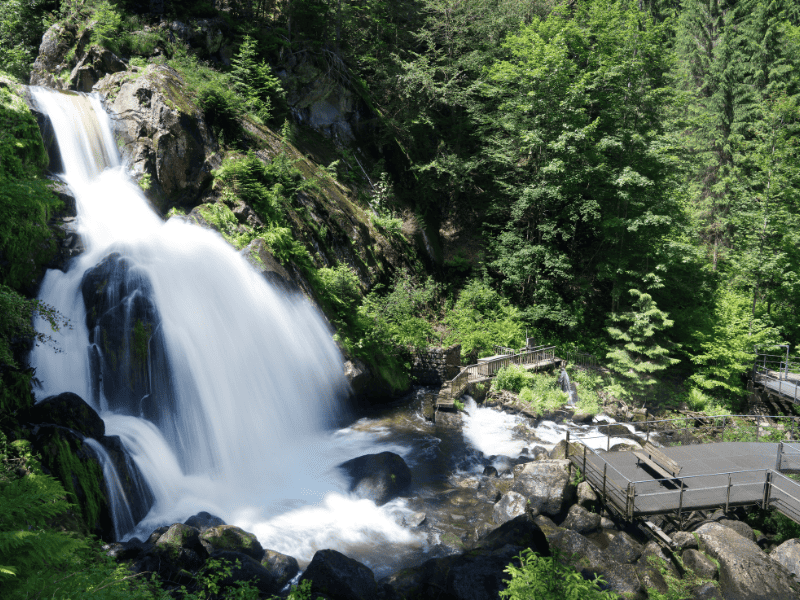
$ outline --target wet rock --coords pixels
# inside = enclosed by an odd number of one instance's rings
[[[712,582],[706,582],[695,587],[691,590],[693,600],[723,600],[723,596],[718,585]]]
[[[262,238],[257,238],[238,253],[245,258],[252,267],[274,286],[278,288],[290,296],[295,296],[304,293],[303,285],[292,277],[290,273],[277,261]],[[345,374],[353,387],[355,393],[358,394],[360,385],[359,378],[368,375],[368,369],[357,359],[345,363]],[[312,297],[308,293],[307,298]]]
[[[584,481],[577,485],[576,495],[578,504],[585,509],[590,510],[595,506],[598,500],[597,494],[594,491],[589,483]]]
[[[261,594],[266,595],[276,594],[282,589],[272,571],[261,564],[251,556],[245,553],[226,550],[221,550],[211,553],[211,559],[218,560],[231,565],[231,573],[219,582],[220,588],[237,588],[239,583],[249,582],[257,588]],[[225,597],[224,591],[222,597]]]
[[[210,528],[226,524],[222,519],[205,511],[202,511],[188,518],[184,523],[186,525],[197,528],[201,532],[203,532]]]
[[[398,495],[411,484],[411,472],[403,459],[399,455],[389,452],[366,455],[344,462],[339,466],[352,478],[350,492],[355,493],[358,497],[372,500],[379,505],[384,504]]]
[[[679,531],[672,534],[671,538],[675,548],[678,550],[693,549],[698,549],[698,544],[697,537],[692,533],[683,531]]]
[[[796,580],[800,580],[800,539],[790,539],[780,545],[769,554],[769,557],[777,562],[787,569],[792,574]]]
[[[50,87],[56,89],[65,89],[65,82],[55,75],[64,70],[72,66],[66,59],[70,49],[77,45],[77,49],[82,51],[81,40],[77,40],[77,27],[73,24],[66,24],[56,23],[45,32],[40,45],[38,55],[33,65],[30,77],[30,84]]]
[[[608,587],[620,596],[629,600],[643,600],[647,598],[647,594],[639,578],[638,571],[633,565],[625,564],[615,564],[607,566],[603,571],[603,576]]]
[[[558,515],[574,496],[574,486],[570,485],[568,470],[569,460],[549,460],[547,461],[538,461],[515,467],[514,472],[515,479],[512,490],[525,496],[530,502],[531,508],[539,511],[540,513],[553,516]]]
[[[130,561],[138,559],[141,555],[149,549],[150,547],[137,538],[133,538],[126,542],[113,542],[102,547],[106,555],[118,561]]]
[[[122,60],[106,48],[98,46],[92,46],[73,69],[66,84],[69,88],[82,92],[89,93],[101,78],[108,74],[127,71],[127,67]]]
[[[719,562],[719,580],[723,598],[740,598],[750,600],[783,600],[796,599],[800,593],[800,588],[783,566],[771,559],[753,542],[742,536],[733,529],[716,523],[707,523],[696,529],[703,547],[707,554]]]
[[[426,513],[422,512],[416,512],[411,514],[404,517],[404,521],[405,525],[409,527],[414,528],[418,527],[425,523],[427,517]]]
[[[617,526],[615,522],[610,519],[606,517],[601,517],[601,528],[606,529],[617,529]]]
[[[103,421],[94,409],[78,395],[70,392],[65,392],[58,395],[48,397],[36,403],[20,416],[20,420],[35,424],[42,424],[47,423],[66,427],[88,437],[100,440],[105,434],[105,426]]]
[[[644,547],[641,555],[636,564],[643,567],[654,567],[659,569],[666,568],[673,577],[679,577],[679,573],[674,565],[656,542],[650,540]]]
[[[169,528],[169,526],[163,526],[153,530],[145,543],[148,547],[152,547],[158,540]]]
[[[200,535],[200,542],[204,546],[210,555],[216,551],[229,551],[238,552],[249,556],[258,561],[264,556],[264,549],[253,534],[245,531],[238,527],[231,525],[220,525],[206,529]]]
[[[509,491],[501,497],[501,498],[494,506],[492,513],[492,520],[499,525],[511,520],[525,513],[527,502],[527,498],[521,494],[513,491]]]
[[[454,485],[459,488],[473,490],[478,490],[481,484],[480,480],[476,477],[468,477],[464,478],[458,478],[453,481]]]
[[[557,526],[550,518],[543,515],[536,515],[533,520],[538,525],[548,541],[556,537],[559,533],[563,531],[563,528]]]
[[[549,459],[554,460],[560,460],[566,458],[567,445],[566,440],[561,440],[548,454]]]
[[[660,593],[665,593],[668,591],[669,587],[665,579],[660,570],[652,566],[645,566],[638,564],[635,567],[640,581],[646,590],[655,590]]]
[[[161,546],[151,548],[140,557],[132,566],[133,571],[139,573],[156,573],[162,580],[174,585],[191,585],[194,581],[194,572],[201,568],[204,562],[204,557],[190,549]]]
[[[147,273],[117,252],[108,255],[98,264],[85,272],[81,282],[81,291],[86,311],[86,326],[89,333],[91,382],[95,382],[92,389],[92,402],[99,406],[101,392],[113,412],[144,417],[157,424],[168,439],[180,440],[180,450],[187,454],[195,453],[200,442],[186,437],[185,432],[178,432],[174,416],[174,391],[170,364],[160,316],[153,300],[153,288]]]
[[[609,451],[613,452],[628,451],[635,451],[639,450],[643,447],[633,442],[629,442],[627,443],[619,443],[614,445],[609,448]]]
[[[377,594],[377,585],[372,571],[363,564],[336,551],[328,549],[317,551],[300,580],[301,582],[310,579],[312,583],[311,591],[313,596],[317,594],[323,594],[337,600],[373,600]]]
[[[278,588],[281,589],[292,579],[296,576],[300,569],[297,560],[293,557],[278,552],[273,550],[265,550],[264,558],[261,561],[261,565],[269,571],[274,578]]]
[[[562,556],[562,561],[572,566],[586,575],[601,574],[606,565],[606,559],[602,551],[586,537],[572,530],[564,529],[549,539],[550,548],[559,550]]]
[[[683,551],[681,556],[685,566],[693,571],[700,577],[706,579],[716,579],[718,572],[717,566],[704,554],[694,549],[688,549]]]
[[[749,525],[741,521],[729,519],[720,519],[716,522],[722,525],[731,528],[746,539],[755,542],[756,538],[754,531]]]
[[[195,551],[201,554],[205,554],[205,550],[200,541],[200,529],[183,524],[178,523],[170,526],[168,530],[161,535],[155,543],[158,546],[177,548],[187,548]]]
[[[110,541],[114,539],[114,528],[104,484],[102,467],[94,450],[84,442],[84,436],[66,427],[46,424],[35,426],[29,438],[33,452],[41,457],[41,464],[45,472],[52,475],[61,481],[67,491],[74,495],[74,500],[80,508],[80,513],[83,521],[90,532],[104,540]],[[73,468],[76,463],[82,465],[80,470]],[[94,507],[94,512],[89,507]]]
[[[570,507],[568,514],[561,526],[565,528],[570,529],[582,534],[591,532],[597,529],[600,525],[600,515],[588,511],[581,506],[576,504]]]
[[[529,455],[533,457],[536,460],[543,460],[549,458],[549,454],[546,448],[537,445],[529,451]]]
[[[458,490],[456,491],[445,494],[448,503],[455,507],[462,508],[476,506],[478,503],[475,493],[470,490]]]
[[[600,433],[605,436],[607,435],[613,437],[622,437],[630,435],[631,433],[629,429],[623,425],[615,424],[611,424],[609,425],[602,425],[598,427]]]
[[[501,498],[502,494],[498,489],[492,479],[485,479],[479,483],[480,485],[476,493],[477,498],[486,502],[495,503]]]
[[[530,548],[543,556],[549,556],[549,546],[547,538],[540,526],[526,515],[521,515],[503,524],[478,540],[475,544],[476,548],[482,548],[490,550],[496,550],[508,545],[520,548]]]
[[[484,468],[483,475],[486,476],[493,477],[497,477],[498,473],[497,469],[493,466],[487,466]]]
[[[623,564],[633,563],[642,555],[643,549],[642,545],[635,541],[631,536],[624,532],[618,532],[605,550],[606,555],[613,561]]]

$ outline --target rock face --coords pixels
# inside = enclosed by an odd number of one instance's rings
[[[800,589],[786,569],[777,562],[771,559],[753,542],[743,537],[731,528],[715,523],[706,523],[697,529],[702,548],[713,558],[719,562],[719,580],[723,597],[727,600],[785,600],[796,599],[800,593]]]
[[[313,596],[317,594],[324,594],[338,600],[373,600],[377,595],[377,585],[372,571],[364,565],[334,550],[319,550],[315,555],[301,578],[301,582],[308,579],[312,581],[311,591]]]
[[[150,195],[163,207],[168,203],[190,203],[196,200],[211,180],[211,170],[221,165],[221,158],[216,154],[218,146],[207,127],[201,111],[189,100],[185,82],[175,70],[165,65],[151,65],[142,71],[137,69],[108,75],[98,82],[97,89],[112,112],[112,120],[123,159],[137,176],[151,175]]]
[[[492,518],[494,522],[500,525],[517,517],[525,513],[527,503],[527,499],[523,495],[513,491],[509,491],[495,504],[492,513]]]
[[[120,58],[107,49],[97,46],[92,46],[74,68],[70,74],[67,86],[81,92],[91,92],[95,84],[106,74],[126,71],[127,67]]]
[[[800,539],[790,539],[780,545],[769,554],[769,557],[785,567],[793,576],[796,580],[800,580]]]
[[[185,525],[197,528],[202,532],[213,527],[226,524],[222,519],[211,514],[205,511],[202,511],[188,518],[184,523]]]
[[[685,566],[693,571],[699,576],[706,579],[715,579],[718,573],[717,567],[705,554],[693,549],[688,549],[683,552],[681,557]]]
[[[614,538],[606,549],[606,554],[610,559],[623,564],[627,564],[635,562],[642,554],[643,550],[642,546],[629,535],[624,532],[619,532]]]
[[[590,512],[581,506],[576,504],[571,507],[566,518],[561,526],[565,528],[573,530],[583,534],[591,532],[597,529],[600,525],[601,516]]]
[[[57,89],[67,89],[67,82],[56,75],[72,68],[66,59],[71,48],[76,47],[76,54],[81,53],[89,37],[88,32],[84,33],[79,40],[77,33],[77,27],[73,24],[62,25],[57,23],[50,27],[45,33],[39,48],[39,53],[34,63],[30,79],[30,84],[50,87]]]
[[[340,466],[352,479],[350,491],[360,497],[372,500],[379,505],[384,504],[399,494],[411,484],[411,472],[403,459],[399,455],[389,452],[384,452],[377,454],[366,455],[344,462]]]
[[[69,428],[85,436],[99,440],[105,435],[105,426],[103,421],[95,410],[79,396],[69,391],[58,395],[48,397],[38,402],[34,406],[27,410],[20,420],[24,420],[36,424],[53,424]]]
[[[94,383],[99,381],[110,410],[137,416],[142,415],[168,432],[168,439],[181,439],[175,427],[176,415],[170,365],[159,314],[152,299],[152,286],[146,275],[118,253],[112,253],[97,265],[85,273],[80,287],[86,310],[86,325],[89,333],[91,378]],[[99,406],[101,388],[95,383],[93,403]]]
[[[562,512],[574,493],[574,488],[569,481],[568,468],[569,460],[548,460],[527,463],[513,468],[515,480],[512,490],[525,496],[530,502],[531,509],[537,510],[543,514],[554,516]]]

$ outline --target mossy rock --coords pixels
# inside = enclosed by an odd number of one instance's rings
[[[264,550],[254,534],[245,531],[238,527],[231,525],[220,525],[206,530],[200,534],[200,542],[206,549],[209,554],[218,551],[230,551],[243,553],[257,560],[261,560],[264,555]]]
[[[47,423],[66,427],[80,433],[85,436],[99,440],[105,435],[105,426],[103,421],[95,410],[78,395],[70,392],[66,392],[55,396],[50,396],[38,402],[23,414],[21,419],[34,424],[42,424]]]

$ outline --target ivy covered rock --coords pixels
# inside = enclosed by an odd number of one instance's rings
[[[113,523],[105,490],[105,484],[102,468],[93,450],[85,443],[82,436],[68,428],[56,425],[42,425],[34,428],[30,441],[33,450],[41,456],[41,463],[46,472],[60,480],[70,497],[71,501],[78,505],[82,521],[88,531],[110,542],[114,536]]]
[[[352,479],[349,491],[361,498],[370,499],[378,505],[382,505],[397,496],[411,484],[411,472],[404,460],[397,454],[390,452],[383,452],[378,454],[365,455],[347,461],[338,466]]]
[[[264,550],[254,534],[245,531],[238,527],[231,525],[219,525],[208,529],[202,532],[199,537],[201,543],[211,555],[214,551],[228,551],[239,552],[251,557],[257,561],[262,559],[264,555]]]

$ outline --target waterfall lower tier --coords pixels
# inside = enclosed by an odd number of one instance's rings
[[[390,512],[403,506],[380,507],[351,497],[336,464],[375,450],[375,436],[343,435],[332,428],[348,416],[341,403],[349,391],[343,372],[343,360],[323,319],[308,302],[289,298],[271,286],[219,235],[177,217],[163,223],[120,165],[109,122],[96,97],[32,88],[34,99],[51,118],[64,162],[63,178],[77,198],[77,228],[87,250],[63,271],[48,271],[41,288],[40,299],[56,307],[73,325],[54,335],[62,353],[37,347],[30,358],[40,381],[39,399],[68,390],[79,394],[99,412],[110,436],[117,436],[152,490],[153,508],[137,524],[124,497],[116,494],[115,525],[122,537],[147,535],[153,527],[181,520],[204,509],[256,533],[263,545],[307,561],[319,548],[335,548],[359,558],[368,546],[418,543],[414,534],[396,524]],[[103,469],[112,498],[116,487],[113,469]]]

